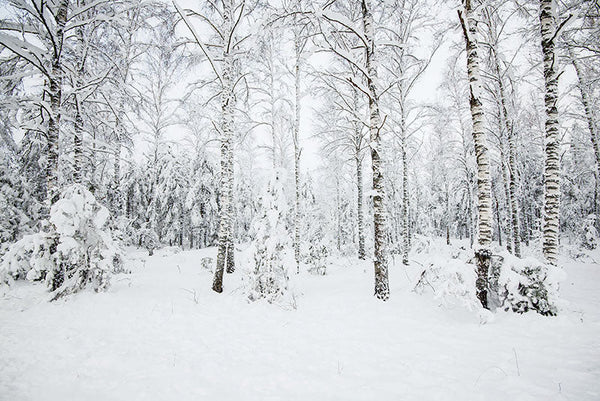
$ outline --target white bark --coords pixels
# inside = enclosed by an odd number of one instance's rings
[[[366,47],[365,61],[367,72],[367,84],[369,95],[370,125],[370,138],[372,169],[374,220],[374,263],[375,285],[375,296],[384,301],[389,299],[389,290],[386,224],[387,217],[384,203],[385,193],[383,174],[383,166],[381,154],[381,143],[380,132],[382,125],[379,106],[379,96],[377,86],[377,73],[374,28],[374,21],[368,0],[362,0],[362,17]]]
[[[545,145],[545,158],[544,181],[545,192],[543,222],[543,253],[549,263],[556,265],[558,254],[560,193],[559,127],[557,103],[558,99],[558,85],[557,60],[555,52],[555,43],[557,27],[555,11],[555,2],[551,0],[540,0],[540,11],[539,16],[542,40],[541,44],[543,56],[545,85],[545,110],[546,114],[545,129],[546,136]]]
[[[504,84],[504,75],[501,69],[498,48],[496,28],[496,22],[493,16],[488,14],[488,25],[490,32],[490,36],[493,40],[491,47],[492,68],[493,68],[498,87],[499,97],[499,106],[501,113],[501,118],[508,140],[508,166],[504,164],[506,157],[502,157],[503,162],[502,166],[505,179],[509,186],[505,188],[509,218],[509,224],[507,245],[509,250],[513,252],[515,256],[521,257],[520,244],[520,227],[517,194],[516,195],[517,185],[516,144],[516,134],[514,131],[514,123],[509,115],[507,106],[508,100]],[[504,145],[502,145],[502,151],[504,152]]]
[[[222,46],[221,77],[221,157],[220,198],[218,242],[218,248],[216,268],[213,283],[213,290],[220,293],[223,289],[223,274],[225,269],[232,270],[233,254],[234,249],[232,240],[233,218],[232,214],[233,210],[233,139],[235,98],[234,93],[234,57],[229,46],[230,39],[233,35],[234,25],[233,5],[231,0],[224,0],[222,29],[225,34]]]
[[[363,201],[363,183],[362,160],[362,148],[363,136],[361,122],[358,118],[360,112],[360,108],[357,89],[353,86],[352,91],[352,102],[354,117],[353,130],[354,128],[354,138],[353,142],[354,146],[354,157],[356,165],[356,175],[357,179],[356,183],[357,187],[357,218],[358,252],[358,258],[364,260],[366,255],[365,250],[364,218]]]
[[[593,148],[595,157],[596,171],[596,187],[597,192],[600,192],[598,189],[600,186],[600,144],[598,136],[597,123],[594,114],[594,110],[592,106],[590,93],[588,92],[589,88],[589,84],[584,76],[580,62],[574,54],[571,48],[569,48],[569,55],[576,72],[578,80],[578,87],[580,92],[581,100],[583,106]],[[599,221],[600,221],[600,216],[597,216]]]
[[[295,195],[294,224],[294,254],[296,265],[296,273],[299,274],[300,270],[300,171],[299,173],[301,150],[299,142],[301,102],[301,87],[300,68],[302,53],[302,47],[299,29],[297,25],[297,21],[295,21],[294,34],[294,49],[295,55],[294,76],[295,80],[294,89],[295,101],[293,134],[294,156],[294,173]]]
[[[490,173],[488,151],[484,125],[484,114],[481,99],[481,80],[479,68],[476,20],[471,0],[463,0],[464,12],[458,11],[466,44],[467,60],[467,68],[470,92],[470,107],[473,126],[473,135],[477,164],[478,208],[478,242],[476,251],[477,269],[477,295],[483,307],[487,308],[487,297],[488,275],[491,253],[489,249],[492,238],[492,220]]]

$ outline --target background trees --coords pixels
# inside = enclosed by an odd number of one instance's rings
[[[2,252],[24,236],[39,231],[50,207],[71,184],[80,184],[111,211],[107,224],[121,244],[141,246],[220,247],[213,289],[221,292],[224,271],[234,272],[234,244],[256,240],[251,227],[262,212],[258,200],[273,169],[287,170],[281,183],[289,211],[280,220],[290,236],[296,272],[306,270],[309,253],[324,245],[329,251],[374,261],[375,295],[387,300],[389,254],[398,255],[409,265],[413,240],[420,236],[441,236],[449,243],[469,238],[465,245],[495,253],[502,244],[517,256],[543,251],[549,261],[555,264],[560,242],[582,241],[599,226],[600,143],[598,137],[598,9],[593,2],[563,2],[553,16],[546,1],[541,9],[529,3],[464,1],[461,5],[425,0],[378,2],[355,0],[326,2],[230,0],[181,4],[146,0],[42,2],[10,0],[0,23],[0,164],[0,188]],[[484,262],[480,270],[482,294],[487,268]],[[455,15],[459,7],[463,26]]]

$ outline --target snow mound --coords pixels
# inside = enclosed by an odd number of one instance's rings
[[[559,283],[564,280],[566,275],[560,268],[544,263],[533,257],[518,258],[506,251],[502,251],[492,256],[492,265],[489,272],[488,297],[491,307],[519,313],[534,311],[545,316],[555,316],[558,312],[560,303],[559,296]],[[473,251],[464,247],[451,246],[427,239],[419,240],[417,237],[417,258],[423,267],[414,286],[414,291],[421,294],[430,292],[446,306],[458,304],[470,310],[480,310],[481,306],[476,294],[475,283],[477,278],[476,267],[472,260]]]
[[[114,243],[107,225],[109,214],[108,210],[98,202],[92,194],[81,185],[72,185],[64,190],[60,198],[51,208],[48,226],[45,231],[26,236],[11,246],[0,262],[0,277],[4,283],[10,284],[13,280],[26,279],[30,281],[43,280],[53,293],[53,300],[65,295],[76,292],[86,287],[90,287],[97,291],[103,291],[109,286],[111,273],[122,271],[122,254],[120,248]]]

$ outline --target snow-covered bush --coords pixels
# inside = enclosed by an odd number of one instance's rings
[[[477,277],[474,265],[460,259],[450,259],[443,261],[437,261],[430,263],[428,267],[422,272],[414,288],[415,292],[422,293],[430,289],[433,293],[435,298],[441,300],[445,305],[458,303],[471,310],[479,308],[480,304],[476,296],[475,288],[475,284]]]
[[[564,274],[558,267],[542,263],[536,259],[531,257],[522,260],[507,253],[504,257],[503,267],[500,274],[499,281],[500,294],[503,300],[503,306],[505,310],[511,310],[515,312],[522,313],[532,310],[543,315],[556,315],[558,311],[557,306],[558,299],[559,281],[563,278]]]
[[[149,256],[153,256],[155,249],[159,248],[160,244],[158,235],[154,229],[150,227],[146,227],[141,230],[141,242],[143,247],[148,250]]]
[[[326,275],[326,262],[329,255],[329,251],[324,240],[319,242],[309,244],[308,252],[305,256],[305,260],[309,265],[308,272],[315,275]]]
[[[520,259],[505,251],[500,255],[493,255],[491,268],[488,277],[488,303],[492,309],[497,308],[520,313],[535,311],[543,315],[556,315],[557,311],[559,282],[564,275],[558,267],[544,264],[532,257]],[[441,300],[445,304],[459,303],[471,310],[482,308],[476,296],[476,268],[471,250],[463,249],[432,243],[422,259],[424,268],[413,290],[419,293],[432,291],[435,298]]]
[[[431,244],[431,239],[422,235],[416,234],[415,234],[413,239],[412,242],[412,252],[417,254],[421,254],[422,253],[427,252],[431,249],[432,243]]]
[[[269,182],[266,191],[260,200],[260,207],[254,226],[254,230],[256,235],[254,243],[254,268],[250,272],[248,298],[252,301],[265,298],[268,302],[273,302],[284,295],[288,288],[288,270],[286,256],[286,251],[290,246],[290,239],[285,225],[286,219],[285,213],[287,206],[283,190],[283,174],[281,170],[276,170]]]
[[[213,258],[209,257],[205,257],[201,258],[201,265],[202,269],[212,272],[213,272],[213,267],[215,263]]]
[[[0,262],[0,272],[4,281],[9,282],[15,279],[44,280],[54,294],[53,300],[87,287],[91,287],[96,291],[105,290],[109,285],[111,272],[122,272],[122,257],[120,249],[114,243],[107,225],[109,214],[108,210],[98,202],[90,192],[80,185],[72,185],[63,192],[60,199],[51,207],[49,224],[45,231],[26,236],[11,246]]]
[[[597,249],[600,242],[600,238],[598,232],[596,228],[596,218],[594,215],[590,215],[585,219],[583,230],[581,234],[580,241],[581,247],[588,250],[592,250]]]
[[[8,247],[8,251],[4,254],[0,266],[0,277],[3,283],[9,284],[14,280],[37,280],[46,277],[46,273],[53,268],[53,259],[49,249],[53,244],[53,239],[51,235],[45,232],[41,232],[24,236],[22,239],[13,244]]]
[[[31,183],[28,183],[18,163],[14,161],[10,153],[0,147],[0,257],[7,251],[8,244],[16,241],[24,236],[37,230],[37,223],[41,209],[41,205],[32,191],[33,189]]]

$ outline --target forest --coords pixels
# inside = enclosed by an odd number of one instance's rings
[[[429,400],[597,400],[600,387],[600,3],[589,0],[0,0],[0,400],[80,399],[167,400],[421,399]]]

